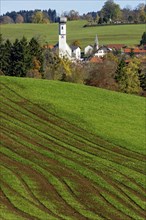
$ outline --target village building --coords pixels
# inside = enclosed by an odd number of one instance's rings
[[[99,48],[94,54],[94,56],[101,57],[103,57],[108,53],[112,51],[113,50],[105,46],[103,46],[99,47]]]
[[[70,60],[80,60],[81,58],[81,48],[77,46],[70,46],[67,44],[66,29],[67,18],[65,17],[61,17],[59,23],[59,41],[55,46],[55,50],[58,50],[59,54],[60,59],[61,58],[65,57],[69,59]]]
[[[99,49],[99,44],[97,35],[96,34],[95,41],[95,42],[93,46],[91,45],[87,45],[84,50],[84,55],[87,56],[92,54]]]
[[[146,56],[146,49],[140,48],[125,48],[123,51],[124,54],[129,55],[132,53],[136,56],[138,57],[139,56]]]

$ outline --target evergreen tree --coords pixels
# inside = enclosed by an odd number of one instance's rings
[[[0,68],[1,72],[5,75],[9,75],[9,71],[10,63],[11,63],[10,61],[10,57],[11,49],[12,45],[8,39],[4,44],[2,37],[2,35],[0,35],[0,52],[1,50],[0,57]]]
[[[10,75],[10,74],[11,59],[10,58],[12,45],[9,39],[7,39],[4,46],[5,46],[5,51],[4,56],[3,60],[4,58],[4,71],[5,75]]]
[[[16,76],[25,77],[27,72],[31,67],[31,56],[29,52],[29,48],[28,45],[27,40],[24,36],[20,41],[17,38],[15,41],[13,45],[12,44],[11,55],[10,59],[11,61],[10,75],[12,76]]]
[[[119,63],[117,68],[115,78],[117,82],[120,80],[123,74],[123,68],[124,68],[126,64],[125,65],[125,60],[122,58]]]
[[[43,62],[44,64],[43,50],[38,41],[38,40],[33,37],[30,41],[29,44],[29,49],[32,61],[34,60],[34,58],[40,62],[40,72],[43,73]]]
[[[142,36],[142,38],[140,42],[140,45],[142,45],[146,44],[146,32],[144,32]]]

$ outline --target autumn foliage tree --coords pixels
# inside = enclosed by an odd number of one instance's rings
[[[131,60],[127,66],[123,67],[123,69],[120,79],[119,78],[118,83],[120,91],[127,93],[131,93],[138,94],[141,92],[140,82],[138,74],[139,68],[138,62],[135,61],[137,61],[136,58],[132,60]]]

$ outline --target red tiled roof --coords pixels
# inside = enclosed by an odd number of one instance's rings
[[[90,60],[90,62],[95,63],[102,63],[104,61],[100,58],[95,56],[96,57],[92,57]]]
[[[54,46],[49,44],[47,45],[42,46],[45,48],[52,49],[54,48]]]
[[[132,50],[129,48],[125,48],[124,51],[126,53],[130,53],[131,51],[135,53],[146,53],[146,50],[142,49],[140,49],[136,48]]]
[[[120,49],[122,48],[126,45],[122,44],[110,44],[108,45],[107,46],[107,47],[113,49],[111,48]]]

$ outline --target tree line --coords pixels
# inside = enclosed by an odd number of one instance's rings
[[[100,11],[96,11],[85,13],[87,14],[80,15],[78,11],[75,10],[65,11],[62,14],[62,16],[66,16],[69,20],[76,20],[83,19],[87,20],[89,25],[97,24],[118,23],[145,23],[146,21],[146,5],[142,3],[138,4],[136,8],[132,10],[129,6],[126,7],[122,9],[121,10],[120,5],[115,3],[114,0],[107,0]],[[49,10],[22,10],[18,12],[12,11],[13,12],[8,12],[2,16],[0,16],[0,23],[6,24],[7,23],[41,23],[58,22],[58,18],[59,19],[55,10],[47,9]]]
[[[17,12],[13,11],[12,12],[8,12],[0,17],[0,23],[4,24],[11,23],[43,23],[56,22],[58,18],[57,15],[56,10],[53,10],[50,9],[46,10],[21,10]]]
[[[146,5],[142,3],[138,4],[136,8],[132,10],[129,6],[125,7],[126,8],[121,9],[119,4],[114,3],[114,1],[112,0],[107,0],[101,10],[96,12],[88,12],[88,13],[83,15],[83,18],[87,20],[88,20],[89,24],[95,24],[120,23],[145,23],[146,21]]]
[[[0,37],[0,52],[1,50],[0,59],[0,69],[1,75],[11,76],[22,77],[31,76],[35,77],[39,77],[41,78],[43,71],[43,58],[42,49],[38,42],[35,38],[33,38],[28,42],[26,38],[24,37],[20,40],[16,39],[14,43],[12,44],[8,39],[4,42],[1,34]]]

